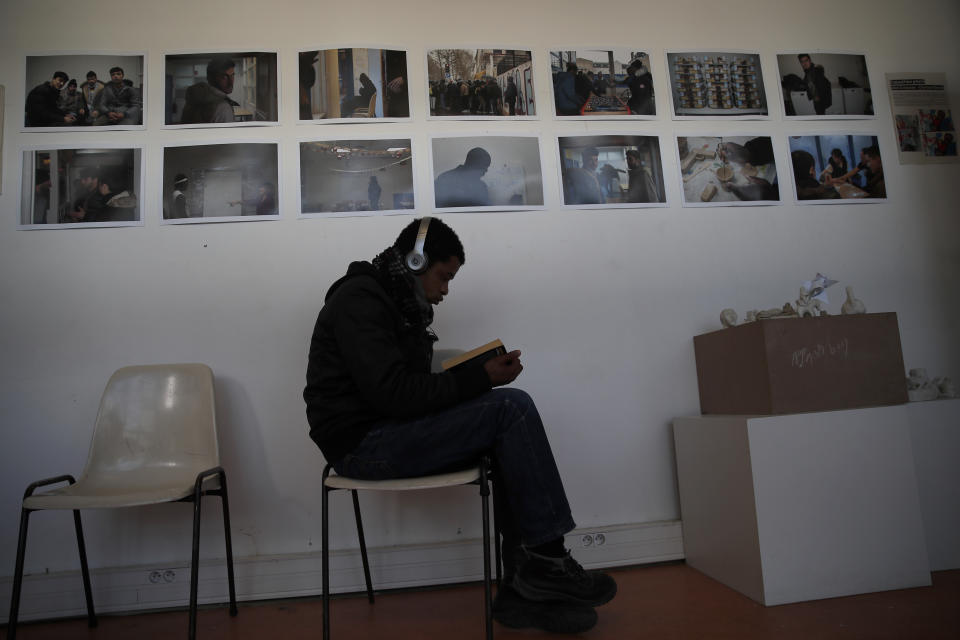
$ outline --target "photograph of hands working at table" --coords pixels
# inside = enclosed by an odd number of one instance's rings
[[[828,201],[832,200],[865,201],[883,200],[887,197],[881,155],[876,135],[821,135],[817,136],[790,136],[789,143],[797,201]]]
[[[767,136],[697,137],[678,136],[677,143],[682,180],[684,206],[733,206],[745,204],[767,204],[780,202],[778,175],[771,138]]]

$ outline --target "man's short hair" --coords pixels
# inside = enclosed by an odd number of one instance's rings
[[[461,265],[465,264],[465,253],[461,242],[455,232],[439,218],[432,217],[428,229],[424,246],[424,252],[428,259],[428,268],[437,262],[444,262],[455,256],[459,260]],[[421,219],[417,218],[408,224],[401,232],[394,243],[394,247],[402,259],[413,249],[419,229]]]
[[[491,156],[486,150],[480,147],[474,147],[468,151],[465,161],[465,166],[479,169],[481,168],[486,169],[491,163]]]
[[[173,186],[177,186],[188,182],[188,178],[185,174],[179,173],[175,175],[173,182]]]
[[[642,156],[640,152],[634,149],[631,149],[626,151],[625,155],[628,157],[632,157],[640,162],[642,160]]]
[[[89,80],[91,78],[96,78],[97,76],[97,74],[93,71],[91,70],[86,74],[86,78]]]
[[[68,87],[71,86],[77,87],[77,83],[75,79],[71,79],[67,84]]]
[[[230,69],[235,67],[236,65],[232,58],[228,56],[217,56],[210,60],[207,66],[206,73],[208,83],[214,84]]]
[[[577,67],[576,63],[572,62],[568,62],[566,65],[566,71],[569,72],[575,72],[577,71]]]
[[[791,153],[791,158],[793,166],[795,179],[798,181],[809,178],[811,169],[815,167],[815,161],[813,155],[804,150],[796,150]]]
[[[122,73],[123,75],[124,71],[121,67],[117,66],[113,66],[109,71],[110,75],[116,72]]]
[[[61,71],[56,71],[53,75],[53,79],[61,78],[65,84],[69,79],[69,77],[65,72]]]
[[[805,57],[809,59],[811,59],[811,58],[810,54],[806,53],[802,53],[797,56],[799,61],[803,61],[801,60]]]
[[[878,146],[872,145],[863,149],[863,152],[867,155],[871,157],[875,157],[880,158],[880,152]]]
[[[596,147],[587,147],[582,150],[581,155],[586,157],[587,156],[591,157],[595,156],[599,156],[599,151]]]

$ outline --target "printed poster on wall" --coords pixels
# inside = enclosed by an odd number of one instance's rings
[[[946,88],[946,74],[941,72],[933,73],[886,73],[898,147],[899,160],[901,164],[912,164],[957,162],[957,134]]]

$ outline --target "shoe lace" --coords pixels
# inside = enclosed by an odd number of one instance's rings
[[[582,582],[589,581],[590,577],[586,570],[572,556],[568,555],[564,560],[564,570],[571,578],[578,582]]]

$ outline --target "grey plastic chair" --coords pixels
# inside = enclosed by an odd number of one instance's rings
[[[29,516],[34,511],[53,509],[73,509],[86,601],[89,627],[97,625],[92,599],[89,574],[79,509],[129,507],[181,501],[194,503],[188,638],[196,637],[196,623],[201,497],[208,495],[220,496],[222,502],[231,616],[237,615],[226,477],[219,460],[212,370],[204,364],[171,364],[126,367],[116,371],[109,380],[101,400],[87,462],[78,480],[67,474],[34,482],[27,487],[22,504],[19,538],[8,628],[8,640],[15,639]],[[67,486],[35,493],[38,488],[67,481]]]

